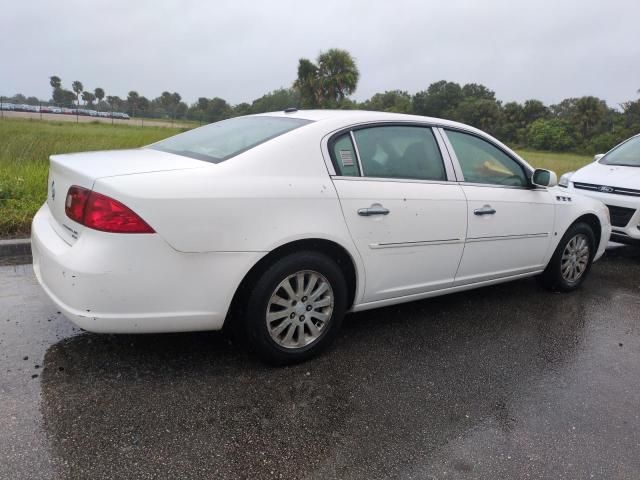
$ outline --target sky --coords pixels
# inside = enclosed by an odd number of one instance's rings
[[[535,97],[550,105],[568,97],[593,95],[604,99],[612,106],[640,96],[640,0],[579,1],[427,0],[315,0],[230,0],[102,0],[24,1],[3,0],[0,34],[0,95],[19,93],[48,100],[52,94],[47,77],[57,74],[69,90],[73,80],[81,80],[87,90],[102,86],[108,95],[125,96],[132,89],[152,99],[165,90],[179,92],[188,104],[200,97],[222,97],[232,104],[251,101],[267,92],[293,84],[299,57],[315,59],[320,52],[335,47],[348,50],[355,57],[361,77],[353,98],[362,101],[381,91],[399,89],[414,93],[427,88],[430,83],[444,79],[462,84],[472,82],[488,85],[502,101],[522,101]]]

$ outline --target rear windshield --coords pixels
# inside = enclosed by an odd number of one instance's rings
[[[177,135],[153,144],[148,147],[154,149],[185,156],[214,163],[219,163],[267,141],[312,122],[309,120],[294,118],[261,116],[253,117],[239,117],[218,122]]]
[[[627,166],[640,167],[640,136],[635,136],[623,143],[605,155],[600,161],[601,164]]]

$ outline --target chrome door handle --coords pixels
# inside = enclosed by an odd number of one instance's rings
[[[386,215],[390,213],[391,212],[387,209],[381,206],[372,206],[368,208],[362,208],[357,211],[358,215],[363,216],[382,215]]]
[[[489,205],[486,205],[481,208],[477,209],[474,210],[474,214],[479,216],[486,215],[492,215],[496,213],[496,210],[494,209]]]

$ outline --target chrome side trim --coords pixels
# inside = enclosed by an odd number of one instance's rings
[[[369,244],[370,249],[396,248],[408,247],[421,246],[426,246],[448,244],[456,244],[465,243],[460,239],[456,238],[454,239],[433,240],[425,241],[404,242],[390,243],[377,243]]]
[[[367,246],[372,249],[397,248],[421,246],[427,246],[447,244],[473,243],[491,241],[524,239],[529,238],[544,238],[549,237],[550,233],[538,233],[534,234],[529,234],[513,235],[499,236],[473,237],[462,240],[458,238],[420,241],[402,242],[376,243],[372,243]]]
[[[523,239],[530,238],[542,238],[549,237],[550,233],[545,233],[525,234],[515,235],[495,236],[477,237],[473,237],[467,238],[466,243],[470,243],[490,241],[507,240]]]

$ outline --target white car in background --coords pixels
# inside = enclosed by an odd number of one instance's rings
[[[582,193],[601,201],[608,206],[610,213],[612,228],[611,240],[627,244],[640,244],[640,135],[636,135],[621,143],[605,154],[599,154],[594,157],[594,162],[575,172],[570,172],[562,176],[560,180],[560,186],[570,192]]]
[[[95,332],[128,333],[215,330],[231,323],[263,359],[276,363],[301,361],[317,353],[334,339],[346,311],[360,311],[533,276],[552,290],[571,291],[583,283],[593,261],[602,256],[611,232],[607,209],[600,201],[559,191],[554,173],[532,168],[509,148],[483,132],[456,122],[410,115],[355,111],[287,111],[240,117],[198,128],[140,149],[57,155],[51,156],[48,199],[36,215],[32,227],[33,266],[40,284],[65,315],[84,329]]]

